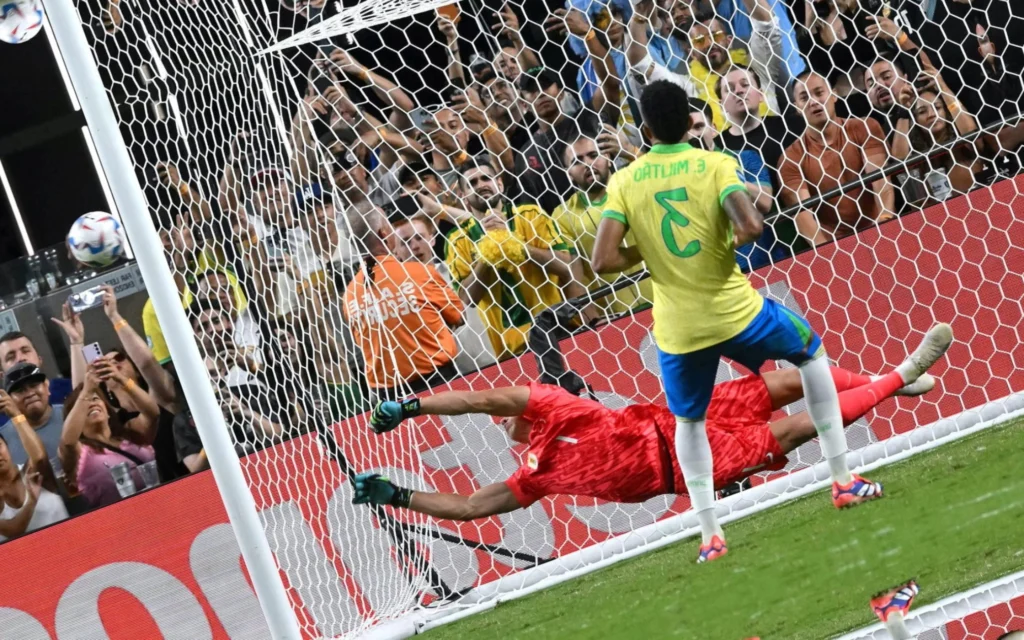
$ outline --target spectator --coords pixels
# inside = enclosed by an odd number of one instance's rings
[[[19,465],[12,460],[5,437],[0,435],[0,507],[0,543],[66,519],[68,512],[59,493],[59,488],[43,445],[24,417],[7,394],[0,391],[0,407],[16,426],[22,449],[30,452],[29,462]]]
[[[108,402],[95,368],[90,368],[84,383],[76,388],[69,397],[65,406],[63,431],[60,440],[60,457],[67,483],[78,490],[94,508],[109,505],[121,499],[111,469],[123,463],[127,464],[136,489],[144,488],[143,480],[137,467],[154,460],[156,455],[151,445],[155,430],[143,432],[130,430],[121,423],[117,412]]]
[[[435,268],[447,284],[451,285],[452,277],[444,263],[437,260],[433,247],[436,243],[433,223],[424,216],[417,216],[397,222],[394,227],[396,249],[395,254],[401,261],[414,260]],[[494,363],[495,359],[492,348],[486,337],[486,329],[476,309],[467,309],[462,312],[465,324],[452,330],[457,344],[455,363],[459,373],[466,374]],[[408,254],[405,258],[399,257],[400,253]]]
[[[260,354],[261,336],[258,322],[242,294],[236,278],[224,269],[208,269],[195,274],[196,299],[203,301],[215,300],[233,318],[234,332],[232,337],[235,344],[258,362],[262,359]],[[185,300],[190,302],[188,295]]]
[[[925,91],[919,94],[913,105],[914,124],[909,133],[909,146],[901,140],[894,145],[893,154],[896,159],[905,160],[911,151],[927,155],[922,166],[917,163],[910,166],[900,181],[904,199],[909,205],[923,207],[944,201],[952,197],[966,193],[974,187],[976,174],[982,171],[983,163],[978,153],[982,145],[964,144],[954,145],[950,152],[935,156],[930,155],[940,145],[950,145],[963,135],[941,96],[934,91]]]
[[[160,365],[144,340],[128,322],[120,316],[114,291],[109,285],[104,292],[103,309],[123,348],[127,358],[112,358],[125,382],[113,381],[112,390],[123,410],[141,413],[130,426],[139,431],[149,430],[149,426],[141,422],[154,416],[153,405],[157,407],[157,422],[153,443],[160,476],[166,481],[182,475],[184,471],[174,456],[174,444],[172,424],[173,416],[184,407],[184,398],[173,376]],[[149,398],[139,398],[138,390],[144,384]],[[129,386],[128,379],[134,382]]]
[[[460,190],[471,215],[461,221],[458,228],[450,234],[446,262],[461,297],[467,304],[477,304],[484,319],[494,351],[499,360],[521,353],[525,347],[527,335],[535,314],[567,297],[586,294],[579,282],[582,278],[582,268],[573,256],[574,252],[547,214],[534,205],[516,206],[504,198],[502,180],[485,160],[473,159],[463,164]]]
[[[564,143],[565,132],[578,128],[593,130],[598,129],[598,120],[596,114],[584,109],[578,98],[572,90],[566,88],[560,74],[550,69],[539,68],[529,70],[520,77],[519,85],[520,95],[525,103],[529,105],[537,121],[537,128],[533,134],[534,141],[541,149],[549,150]],[[549,170],[547,174],[549,186],[554,189],[559,202],[568,194],[571,186],[564,172]],[[557,159],[551,158],[548,166],[553,166]],[[553,210],[553,206],[544,210]]]
[[[263,448],[277,440],[283,432],[282,425],[249,408],[239,397],[239,387],[229,388],[226,383],[224,360],[208,357],[205,361],[210,382],[214,387],[220,401],[227,426],[232,432],[236,454],[243,456]],[[173,422],[174,440],[178,459],[191,474],[210,468],[209,463],[191,411],[186,408],[175,416]],[[230,362],[227,366],[233,369],[236,365]]]
[[[839,186],[851,183],[885,165],[888,157],[880,125],[873,119],[840,119],[835,112],[836,99],[826,78],[814,72],[808,72],[796,80],[793,92],[793,103],[807,122],[804,134],[786,149],[779,167],[783,202],[788,206],[794,206],[826,193]],[[873,181],[871,189],[856,187],[839,196],[802,209],[795,216],[797,231],[814,246],[849,235],[893,215],[894,199],[892,187],[884,177]]]
[[[174,228],[161,234],[165,250],[171,257],[173,274],[185,307],[191,304],[202,280],[203,296],[228,296],[230,291],[232,308],[241,315],[248,309],[248,297],[245,288],[236,273],[211,251],[202,249],[184,219],[179,219]],[[172,361],[161,327],[151,300],[147,300],[142,311],[142,322],[147,344],[159,364],[166,365]],[[268,300],[277,299],[268,292],[270,277],[259,278],[263,286],[250,289],[254,298]],[[265,266],[265,260],[238,261],[251,270],[257,270]],[[255,231],[252,231],[252,238],[244,236],[239,244],[250,247],[258,242]],[[217,244],[223,254],[229,248],[218,239]],[[76,370],[74,358],[72,364],[72,374]]]
[[[288,390],[268,383],[261,374],[262,368],[238,350],[232,339],[234,328],[230,314],[214,301],[202,302],[197,300],[188,311],[193,329],[201,338],[210,379],[218,395],[225,418],[235,437],[236,446],[248,453],[267,446],[291,428],[295,413],[294,398],[278,396],[276,392]]]
[[[751,19],[753,33],[746,47],[732,37],[725,22],[716,18],[694,22],[692,12],[686,0],[677,0],[672,6],[671,17],[673,28],[670,36],[651,37],[647,29],[654,10],[652,1],[644,0],[637,7],[630,25],[632,43],[627,52],[632,68],[649,80],[666,79],[686,89],[690,96],[704,100],[711,106],[715,128],[720,131],[726,124],[715,88],[716,81],[733,65],[749,66],[759,75],[762,86],[767,87],[762,115],[769,111],[780,114],[780,99],[774,87],[785,87],[788,82],[788,69],[784,63],[783,36],[778,21],[774,18],[766,0],[743,0]],[[688,40],[682,37],[688,33]]]
[[[574,245],[576,250],[582,258],[583,281],[592,290],[615,280],[618,274],[612,277],[596,277],[589,265],[604,204],[607,198],[607,187],[612,171],[611,161],[599,152],[595,140],[581,132],[577,132],[576,138],[564,146],[561,159],[576,192],[554,211],[553,218],[557,226]],[[613,316],[628,312],[636,307],[651,303],[653,296],[650,279],[645,279],[635,286],[619,290],[596,303],[605,316]],[[626,239],[627,245],[633,245],[632,235],[627,233]],[[640,265],[628,273],[634,273],[644,268]]]
[[[570,48],[584,59],[576,76],[580,100],[601,116],[604,122],[624,129],[636,147],[641,141],[630,102],[630,96],[623,81],[627,76],[628,64],[625,54],[625,26],[632,12],[629,3],[621,0],[612,0],[607,7],[598,2],[586,2],[586,6],[578,6],[571,9],[558,9],[545,20],[545,28],[550,35],[561,35],[568,30]]]
[[[552,168],[546,150],[538,145],[525,125],[525,120],[516,86],[489,70],[482,75],[480,86],[468,88],[454,97],[452,106],[461,116],[466,125],[481,137],[489,153],[497,159],[502,170],[506,196],[513,204],[538,203],[548,211],[560,203],[553,181],[549,174]]]
[[[892,147],[894,133],[898,131],[904,136],[909,132],[912,120],[909,108],[914,100],[915,90],[906,74],[898,63],[884,58],[880,58],[867,69],[864,78],[866,93],[872,108],[872,117],[880,124],[888,146]]]
[[[43,361],[31,339],[25,334],[19,331],[12,331],[0,336],[0,367],[6,370],[20,363],[30,363],[41,369],[43,368]],[[54,378],[50,383],[50,403],[55,404],[61,404],[70,393],[72,388],[71,380],[66,378]],[[80,327],[81,323],[77,315],[72,313],[69,307],[65,306],[63,320],[52,319],[63,328],[73,322],[75,327]],[[84,343],[79,339],[78,343],[72,340],[69,349],[73,354],[76,349],[80,351]],[[7,423],[7,418],[5,415],[0,421],[0,425]]]
[[[26,361],[14,365],[4,373],[4,390],[10,397],[16,410],[23,415],[42,443],[49,460],[58,456],[62,425],[63,405],[52,403],[49,382],[45,373],[34,363]],[[9,422],[0,427],[0,435],[5,439],[11,460],[17,465],[23,465],[29,462],[28,453],[22,446],[16,425]],[[60,465],[56,464],[55,471],[60,472]]]
[[[367,250],[364,267],[354,277],[344,294],[344,313],[366,364],[366,378],[371,393],[375,398],[396,400],[411,392],[421,391],[458,377],[454,361],[457,345],[450,329],[463,325],[463,304],[432,266],[413,261],[400,263],[391,252],[396,241],[388,222],[375,214],[351,221],[356,241]]]
[[[949,112],[957,114],[958,126],[965,133],[976,129],[977,125],[972,116],[962,107],[929,57],[904,30],[889,18],[879,16],[867,28],[867,36],[876,38],[876,42],[887,42],[898,51],[894,57],[879,57],[864,73],[864,85],[872,110],[872,116],[881,124],[889,146],[893,144],[892,133],[899,128],[904,135],[909,129],[911,118],[908,110],[914,99],[914,86],[920,91],[931,89],[941,94]]]
[[[747,189],[766,222],[761,238],[754,243],[739,248],[737,259],[744,270],[749,271],[789,256],[801,246],[792,220],[779,218],[775,197],[782,187],[777,168],[786,148],[796,140],[782,117],[773,115],[762,116],[763,95],[760,90],[759,77],[748,69],[734,67],[719,80],[717,92],[721,97],[722,107],[728,126],[716,140],[715,147],[736,155],[742,168]]]
[[[515,83],[524,69],[534,68],[540,65],[540,61],[536,54],[526,46],[523,40],[519,19],[510,4],[505,4],[499,11],[494,13],[497,22],[492,25],[492,31],[496,32],[500,49],[494,61],[494,68],[498,69],[506,80]]]
[[[688,99],[690,110],[690,128],[684,137],[685,141],[699,148],[711,151],[715,149],[714,142],[716,131],[712,122],[713,114],[710,105],[702,100],[692,98]]]
[[[778,22],[782,36],[783,68],[787,85],[789,79],[799,76],[808,68],[801,54],[797,40],[797,34],[786,3],[778,0],[770,0],[769,4],[774,20]],[[720,18],[729,22],[732,31],[735,37],[747,43],[756,34],[747,9],[744,4],[735,0],[719,0],[715,9],[715,14]]]

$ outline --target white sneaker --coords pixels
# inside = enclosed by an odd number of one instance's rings
[[[911,383],[904,386],[896,391],[894,395],[901,396],[906,396],[913,397],[922,395],[932,390],[936,384],[936,379],[930,374],[926,373],[921,375],[918,379]]]
[[[930,328],[915,351],[908,356],[906,360],[897,367],[896,371],[900,373],[907,386],[912,385],[924,376],[929,368],[934,365],[937,360],[943,356],[953,341],[952,329],[948,323],[940,323]],[[934,386],[934,379],[931,384]]]

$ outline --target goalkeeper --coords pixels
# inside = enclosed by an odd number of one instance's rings
[[[500,424],[513,441],[529,445],[523,465],[506,481],[486,486],[469,496],[415,491],[396,486],[379,474],[365,473],[355,476],[355,504],[368,503],[400,507],[448,520],[472,520],[527,507],[545,496],[560,494],[587,496],[617,502],[641,502],[661,494],[685,494],[685,482],[674,450],[675,417],[667,407],[653,404],[638,404],[614,411],[594,401],[575,396],[557,387],[533,383],[529,385],[478,391],[451,391],[405,401],[379,403],[371,417],[371,427],[378,433],[390,431],[407,418],[422,415],[458,415],[482,413],[503,418]],[[707,432],[716,462],[714,484],[718,488],[760,471],[782,469],[788,453],[817,435],[811,418],[804,412],[769,423],[771,413],[805,397],[798,369],[784,369],[716,385],[708,411]],[[928,332],[916,351],[890,374],[874,378],[833,367],[830,372],[838,391],[843,424],[847,426],[892,395],[920,395],[934,388],[936,380],[925,372],[950,346],[948,325],[938,325]]]

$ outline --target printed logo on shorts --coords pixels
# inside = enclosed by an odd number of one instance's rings
[[[533,470],[537,470],[539,462],[536,454],[532,452],[528,452],[527,459],[527,467]]]

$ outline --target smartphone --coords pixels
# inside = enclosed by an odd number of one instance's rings
[[[452,4],[446,5],[436,8],[436,13],[446,17],[456,24],[458,24],[461,17],[460,7],[456,2]]]
[[[429,133],[437,128],[437,125],[432,114],[426,109],[421,106],[409,112],[409,118],[417,129],[425,133]]]
[[[816,16],[821,19],[827,19],[832,10],[832,4],[830,0],[823,0],[821,1],[816,1],[812,3]]]
[[[68,303],[72,311],[76,313],[80,313],[84,310],[102,305],[103,301],[104,286],[96,286],[78,293],[69,295]]]
[[[87,364],[91,364],[101,357],[102,357],[102,350],[98,342],[93,342],[95,343],[88,344],[81,347],[84,358]]]

